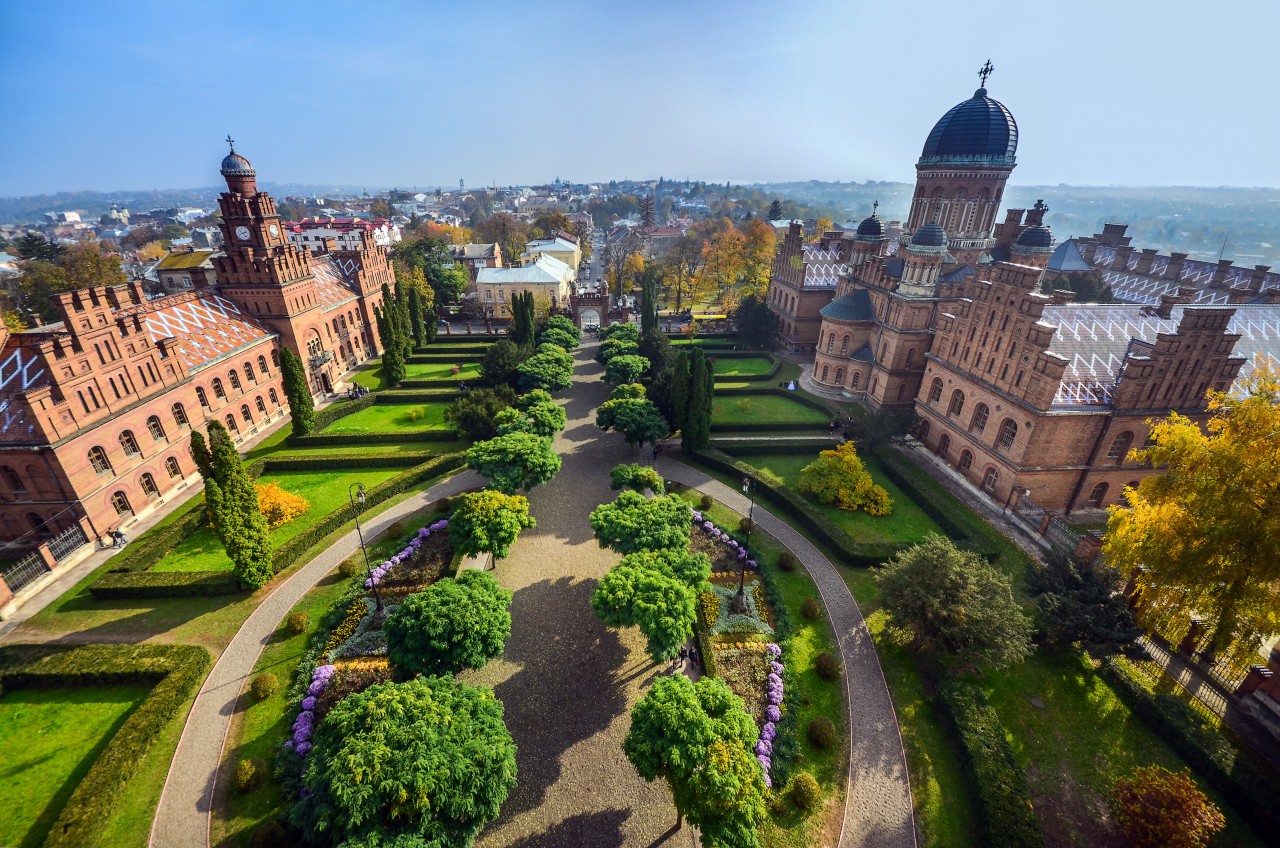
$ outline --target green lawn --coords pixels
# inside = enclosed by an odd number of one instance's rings
[[[411,442],[400,444],[381,444],[361,445],[357,451],[361,457],[377,456],[399,456],[407,454],[427,457],[462,450],[465,446],[461,441],[441,441],[439,442]],[[340,465],[352,456],[352,448],[322,446],[320,447],[309,447],[291,448],[276,452],[271,455],[273,459],[333,459],[336,465]]]
[[[714,363],[714,373],[718,376],[753,376],[769,374],[773,366],[773,360],[766,356],[752,357],[730,358],[717,358]]]
[[[789,423],[800,424],[827,423],[833,418],[828,412],[812,408],[787,397],[761,394],[762,395],[732,396],[718,395],[713,398],[712,424],[718,427],[729,428],[735,425],[764,422],[783,424]]]
[[[21,689],[6,691],[0,697],[0,749],[6,753],[0,786],[0,844],[8,846],[40,846],[72,792],[133,709],[147,697],[151,687],[134,685],[42,689]]]
[[[406,469],[355,469],[351,470],[275,472],[263,475],[259,482],[278,481],[283,488],[307,499],[311,505],[305,514],[269,533],[272,547],[278,547],[307,529],[319,519],[348,502],[349,485],[358,481],[368,489],[400,473]],[[232,566],[220,542],[210,528],[204,527],[183,541],[152,567],[154,571],[198,571],[228,569]]]
[[[447,429],[444,420],[444,411],[448,405],[444,403],[430,403],[425,405],[411,404],[377,404],[339,419],[325,429],[323,434],[410,432]]]
[[[473,380],[479,377],[480,372],[479,359],[487,348],[479,347],[473,361],[469,354],[460,354],[457,366],[445,363],[406,364],[406,379],[436,379]],[[376,364],[358,371],[352,378],[353,382],[370,389],[382,389],[381,366]],[[456,366],[461,370],[456,374],[451,370]]]
[[[886,477],[875,457],[869,454],[860,454],[865,466],[875,481],[886,489],[893,501],[893,512],[886,516],[872,516],[863,511],[850,512],[809,499],[811,505],[847,532],[855,540],[867,542],[911,542],[923,540],[930,532],[943,532],[920,508],[917,504]],[[798,454],[758,454],[736,455],[739,459],[772,476],[794,490],[798,487],[801,470],[816,458],[821,448],[815,446],[812,455]]]

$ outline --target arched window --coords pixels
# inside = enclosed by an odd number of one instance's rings
[[[266,405],[261,395],[260,395],[255,398],[255,404],[258,412],[264,415],[267,414],[267,410]]]
[[[943,434],[940,438],[938,446],[938,452],[944,459],[950,447],[951,441],[949,434]]]
[[[255,380],[253,369],[251,363],[245,362],[243,365],[243,369],[247,382],[254,382]]]
[[[852,379],[851,381],[853,389],[858,389],[860,385],[860,372],[854,371],[852,374]]]
[[[995,467],[989,467],[985,473],[981,484],[983,489],[989,493],[994,492],[999,480],[999,473]]]
[[[199,405],[205,409],[209,409],[210,406],[206,392],[202,387],[196,387],[195,391]]]
[[[272,349],[271,354],[272,364],[276,367],[280,367],[280,357],[278,349]]]
[[[970,426],[970,432],[981,434],[984,431],[988,421],[989,415],[989,407],[984,403],[979,403],[975,408]]]
[[[226,395],[220,378],[214,378],[212,381],[212,387],[215,397],[219,399],[225,399]]]
[[[967,472],[971,467],[973,456],[972,452],[967,449],[964,449],[961,454],[958,466],[962,471]]]
[[[228,375],[230,384],[233,390],[239,391],[241,387],[238,375],[235,370],[231,370]]]
[[[916,350],[913,348],[907,351],[907,355],[905,365],[905,367],[913,367]]]
[[[1012,447],[1017,435],[1018,428],[1015,422],[1011,419],[1005,419],[1001,425],[997,441],[997,447],[1002,450],[1008,450]]]
[[[270,388],[268,393],[271,403],[276,406],[280,406],[280,404],[276,390],[274,388]]]
[[[1088,498],[1088,506],[1092,508],[1100,508],[1105,500],[1109,487],[1106,482],[1102,482],[1094,486]]]
[[[832,351],[834,346],[835,337],[834,333],[830,333],[828,339],[827,347],[826,350],[828,353]]]
[[[953,416],[959,416],[963,410],[965,398],[961,390],[957,389],[952,393],[950,404],[948,411],[948,415]]]
[[[233,415],[228,413],[225,417],[225,423],[228,430],[234,432],[238,432],[238,426]]]
[[[177,458],[172,456],[168,458],[167,457],[165,465],[168,475],[173,478],[179,478],[183,476],[180,464]]]
[[[1112,443],[1107,455],[1109,459],[1121,465],[1125,460],[1133,442],[1133,433],[1130,431],[1124,431],[1115,438]]]
[[[7,465],[0,467],[0,473],[4,478],[6,485],[15,493],[25,493],[26,489],[25,485],[17,473],[15,469]]]
[[[120,434],[119,441],[126,456],[133,456],[141,453],[136,440],[131,431],[126,430]]]
[[[180,427],[185,427],[189,426],[189,420],[182,403],[174,403],[171,409],[171,413],[176,423]]]
[[[143,473],[140,478],[141,489],[147,498],[157,497],[160,494],[154,478],[151,473]]]
[[[123,491],[116,491],[111,496],[111,503],[117,515],[121,515],[133,512],[127,497]]]
[[[827,381],[829,369],[829,366],[825,365],[823,367],[821,378],[822,381],[825,382]]]
[[[847,354],[850,340],[850,336],[847,334],[842,337],[841,347],[840,350],[840,354],[843,355]]]
[[[147,430],[154,439],[159,441],[165,439],[165,433],[162,424],[157,416],[150,416],[146,422]]]
[[[943,389],[943,382],[941,378],[935,378],[932,382],[928,397],[930,403],[934,404],[939,403]]]
[[[269,371],[265,356],[259,355],[257,360],[259,371],[263,376],[269,376]]]
[[[836,384],[843,385],[844,375],[844,371],[843,367],[839,367],[841,368],[837,368],[835,375],[835,380]]]
[[[253,420],[250,408],[247,404],[241,406],[242,419],[247,423],[253,424]]]
[[[88,456],[91,466],[97,474],[101,475],[112,473],[112,467],[106,453],[102,447],[94,446],[89,451]]]
[[[45,538],[53,535],[44,519],[34,512],[30,512],[26,514],[28,522],[34,532],[38,535]]]

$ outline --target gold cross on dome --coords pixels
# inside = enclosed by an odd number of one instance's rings
[[[986,80],[994,70],[994,67],[988,59],[979,72],[982,87],[985,87]]]

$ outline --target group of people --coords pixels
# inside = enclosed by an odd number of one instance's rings
[[[687,660],[694,669],[701,666],[701,657],[696,645],[686,645],[681,647],[678,656],[672,660],[671,672],[675,672],[683,667]]]
[[[348,388],[347,395],[348,399],[355,399],[365,396],[369,390],[363,386],[357,384]]]

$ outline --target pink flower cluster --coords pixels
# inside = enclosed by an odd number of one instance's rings
[[[422,545],[434,532],[438,532],[448,527],[448,519],[440,519],[429,526],[421,528],[405,548],[373,569],[370,577],[364,581],[364,588],[369,589],[380,584],[388,573],[395,567],[410,560],[418,552]]]
[[[757,562],[753,559],[749,559],[749,553],[747,547],[738,542],[730,533],[719,528],[709,519],[705,519],[704,514],[698,510],[693,510],[694,527],[702,530],[710,535],[716,540],[722,542],[734,552],[738,560],[745,563],[746,568],[757,569]]]
[[[770,662],[770,672],[767,678],[767,702],[766,715],[767,721],[761,729],[755,749],[756,758],[762,766],[766,785],[772,789],[771,770],[772,743],[776,737],[777,730],[776,725],[781,718],[781,708],[784,696],[784,685],[781,676],[786,669],[780,660],[782,648],[774,643],[770,643],[765,647],[772,658]]]
[[[326,664],[316,668],[313,673],[312,680],[307,690],[307,695],[302,702],[302,709],[296,718],[292,728],[294,734],[285,744],[286,748],[292,750],[300,756],[306,756],[312,746],[311,740],[314,732],[315,715],[314,711],[318,697],[329,687],[335,668],[332,664]]]

